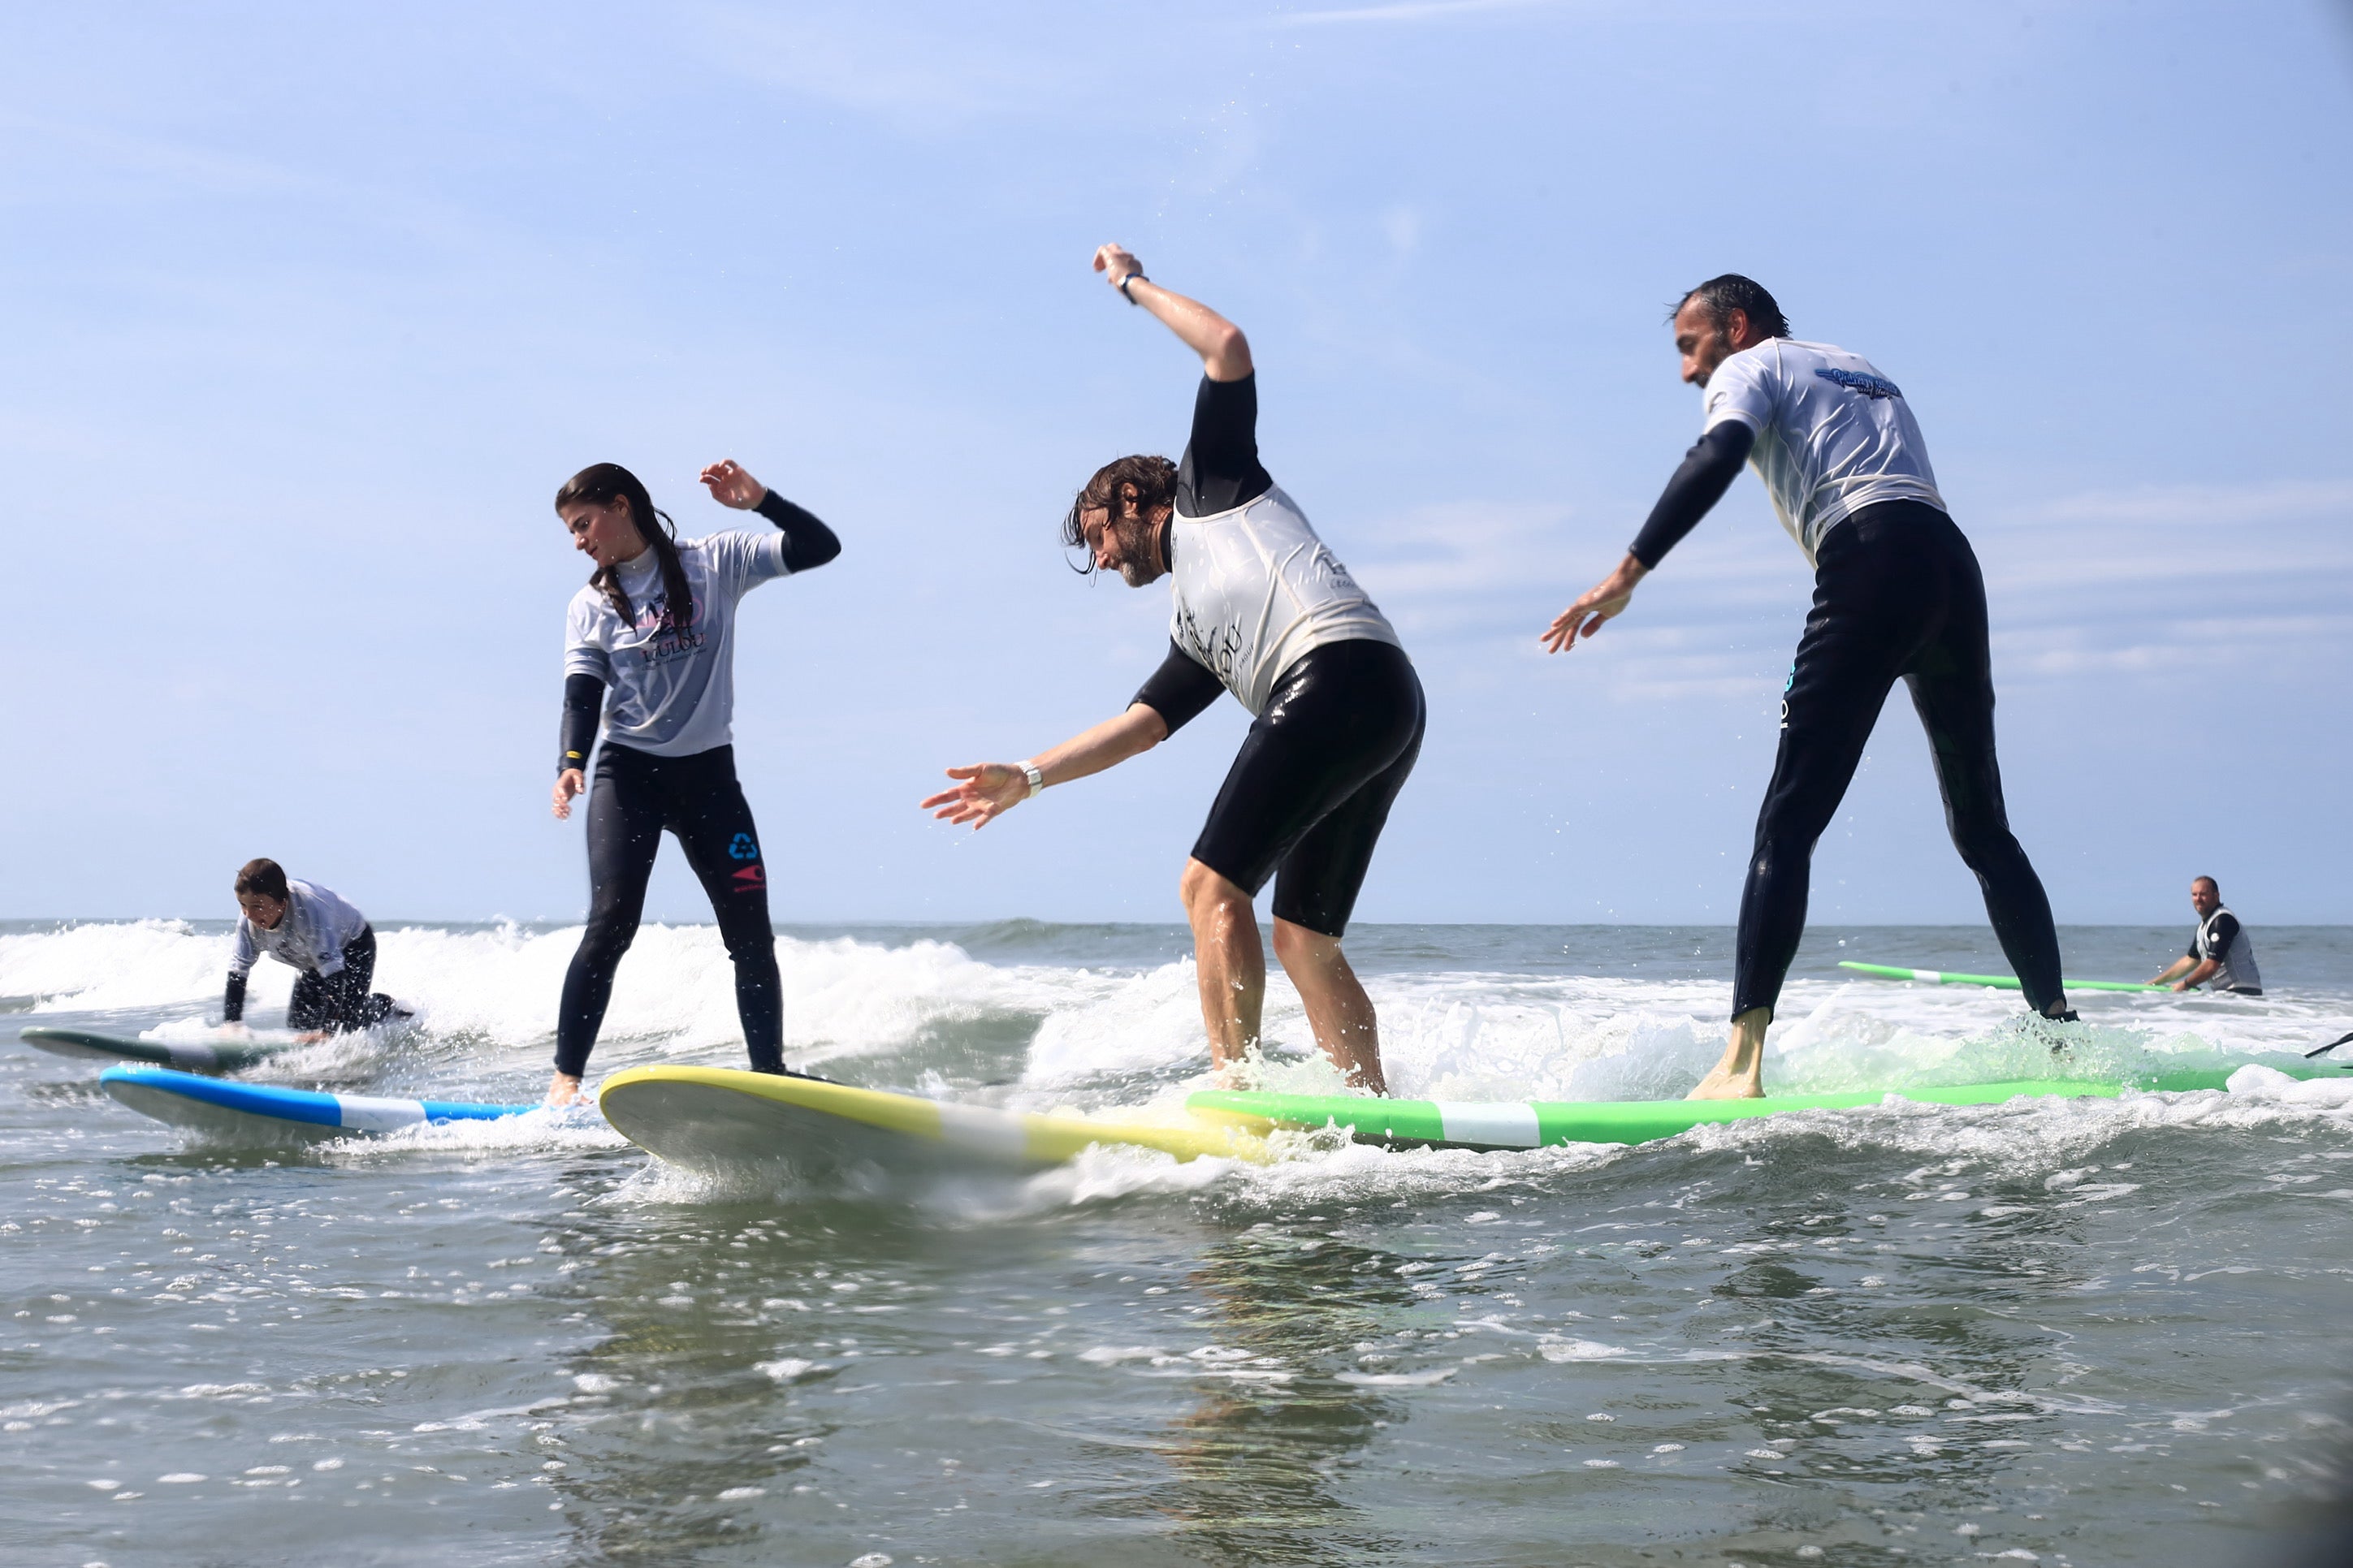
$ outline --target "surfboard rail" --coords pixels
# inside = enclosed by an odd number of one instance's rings
[[[1187,1098],[1188,1110],[1204,1120],[1221,1121],[1259,1133],[1340,1126],[1365,1141],[1399,1145],[1474,1150],[1526,1149],[1579,1142],[1635,1144],[1676,1136],[1704,1125],[1716,1125],[1801,1110],[1836,1110],[1880,1105],[1893,1100],[1929,1105],[1970,1106],[1999,1104],[2022,1098],[2116,1098],[2130,1088],[2172,1092],[2222,1089],[2230,1074],[2226,1069],[2188,1069],[2154,1076],[2139,1085],[2052,1079],[1853,1091],[1725,1100],[1588,1101],[1433,1101],[1223,1090],[1199,1091]],[[2296,1072],[2298,1077],[2344,1077],[2345,1071]]]
[[[191,1072],[214,1074],[239,1070],[299,1047],[294,1041],[182,1041],[154,1040],[69,1027],[36,1026],[20,1029],[18,1037],[26,1044],[49,1054],[71,1059],[140,1063]]]
[[[809,1166],[861,1159],[876,1163],[975,1163],[1004,1169],[1036,1170],[1060,1164],[1096,1143],[1146,1148],[1186,1161],[1210,1155],[1262,1162],[1269,1157],[1261,1139],[1229,1124],[1151,1122],[1003,1110],[807,1079],[727,1068],[659,1065],[627,1068],[604,1080],[597,1105],[617,1130],[657,1158],[697,1171],[758,1163]]]
[[[2012,976],[1976,974],[1876,964],[1850,961],[1839,961],[1839,967],[1875,978],[1912,981],[1934,984],[1972,985],[2015,991],[2022,990],[2021,983]],[[2141,983],[2079,980],[2071,978],[2061,981],[2063,988],[2078,991],[2138,992],[2161,992],[2168,987]]]
[[[139,1065],[117,1065],[100,1073],[100,1086],[111,1098],[142,1113],[173,1124],[220,1131],[259,1121],[290,1131],[379,1133],[424,1123],[501,1119],[539,1109],[534,1105],[510,1105],[347,1094],[280,1086],[236,1082],[168,1068]]]

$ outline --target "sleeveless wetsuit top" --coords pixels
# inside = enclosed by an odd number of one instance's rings
[[[1254,715],[1262,710],[1281,674],[1302,656],[1318,647],[1346,640],[1367,640],[1402,646],[1393,627],[1279,486],[1232,510],[1203,517],[1172,516],[1172,642],[1213,674]]]

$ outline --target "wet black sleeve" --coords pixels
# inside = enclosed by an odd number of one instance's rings
[[[1210,706],[1224,689],[1218,678],[1172,642],[1166,658],[1132,699],[1132,703],[1143,703],[1159,713],[1171,734]]]
[[[247,979],[245,975],[232,973],[227,979],[224,1004],[224,1023],[233,1023],[241,1021],[247,988]]]
[[[2219,956],[2228,953],[2239,932],[2240,925],[2234,915],[2225,911],[2217,916],[2211,926],[2212,952]]]
[[[1722,497],[1738,473],[1754,443],[1755,432],[1740,420],[1727,419],[1710,429],[1694,445],[1670,481],[1630,549],[1646,568],[1653,569]]]
[[[568,768],[585,769],[596,735],[606,688],[594,675],[575,673],[566,676],[560,735],[559,773]]]
[[[832,531],[817,517],[770,489],[755,509],[786,533],[782,558],[788,572],[797,573],[821,566],[834,560],[840,552],[840,542]]]
[[[1185,517],[1202,517],[1228,510],[1258,498],[1272,488],[1273,481],[1259,460],[1256,438],[1257,399],[1254,373],[1234,382],[1217,382],[1204,375],[1198,393],[1190,437],[1179,467],[1176,509]]]

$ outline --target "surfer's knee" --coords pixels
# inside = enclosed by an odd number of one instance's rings
[[[583,946],[594,952],[616,958],[630,947],[638,930],[641,916],[635,910],[593,908],[584,934]]]
[[[1198,859],[1188,859],[1180,879],[1179,894],[1185,907],[1197,920],[1204,914],[1229,913],[1236,905],[1247,910],[1252,903],[1251,896],[1228,878]]]
[[[2004,861],[2023,853],[2005,822],[1992,816],[1956,816],[1949,824],[1951,841],[1968,869],[1980,874],[1998,868]]]
[[[1277,916],[1273,924],[1272,945],[1278,959],[1287,970],[1302,966],[1323,968],[1343,961],[1341,940]]]

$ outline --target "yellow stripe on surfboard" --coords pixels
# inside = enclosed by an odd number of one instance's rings
[[[1076,1114],[1011,1111],[810,1079],[724,1068],[664,1065],[628,1068],[605,1080],[597,1098],[617,1127],[628,1136],[628,1116],[615,1117],[607,1102],[642,1084],[691,1085],[752,1097],[923,1141],[956,1147],[1002,1163],[1042,1166],[1064,1163],[1093,1144],[1124,1145],[1157,1150],[1184,1162],[1207,1155],[1264,1162],[1271,1157],[1262,1139],[1241,1128],[1209,1124],[1190,1119],[1167,1122],[1099,1119]]]

